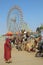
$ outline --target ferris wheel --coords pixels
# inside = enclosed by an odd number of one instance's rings
[[[20,22],[23,22],[23,16],[21,8],[17,6],[15,6],[11,8],[8,13],[7,20],[7,25],[8,31],[13,31],[14,32],[18,31],[22,28],[20,24]]]
[[[23,14],[21,8],[17,6],[13,6],[9,11],[8,13],[7,20],[7,25],[8,31],[16,32],[22,30],[23,28],[24,30],[26,25],[28,25],[24,22],[23,18]]]

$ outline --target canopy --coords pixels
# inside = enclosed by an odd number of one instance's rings
[[[7,33],[3,35],[5,36],[12,36],[13,34],[13,32],[7,32]]]

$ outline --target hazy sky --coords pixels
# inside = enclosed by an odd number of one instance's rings
[[[43,0],[0,0],[0,34],[4,34],[7,30],[7,24],[6,26],[7,18],[7,17],[9,9],[12,9],[10,8],[16,5],[20,7],[22,9],[24,21],[28,23],[27,24],[30,26],[28,27],[34,31],[38,26],[41,26],[39,25],[43,24]]]

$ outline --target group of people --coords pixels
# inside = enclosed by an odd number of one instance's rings
[[[5,38],[4,49],[4,56],[5,62],[10,63],[11,61],[11,52],[12,48],[11,44],[13,41],[13,43],[16,47],[18,50],[23,50],[21,49],[22,43],[25,39],[25,42],[29,36],[28,35],[27,33],[26,36],[23,34],[18,34],[20,35],[16,35],[16,37],[13,37],[9,36],[11,37],[7,36],[6,40]]]
[[[14,45],[15,45],[15,46],[18,50],[25,50],[29,52],[29,51],[35,51],[36,50],[37,43],[41,40],[41,37],[39,37],[37,38],[38,40],[35,39],[35,38],[32,37],[28,34],[28,32],[27,33],[24,33],[24,34],[22,33],[22,34],[16,35],[16,37],[10,38],[10,37],[6,38],[6,40],[5,40],[5,44],[4,44],[4,58],[6,63],[7,62],[7,63],[11,63],[12,61],[11,61],[11,50],[12,50],[11,44],[13,42]],[[29,46],[30,44],[31,46]],[[32,41],[31,40],[32,40]],[[34,41],[33,40],[34,40]],[[33,41],[33,42],[32,41]],[[34,43],[33,43],[34,42]],[[29,49],[30,48],[30,49]]]

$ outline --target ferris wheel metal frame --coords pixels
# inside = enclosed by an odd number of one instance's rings
[[[7,18],[7,25],[8,31],[12,31],[10,29],[9,22],[9,18],[11,14],[14,10],[17,10],[19,14],[20,18],[20,23],[18,30],[18,32],[20,27],[20,31],[21,30],[24,28],[25,29],[24,27],[28,24],[26,23],[25,23],[23,19],[23,15],[22,11],[20,7],[16,5],[17,6],[14,6],[9,10]],[[14,21],[14,26],[16,24]],[[11,23],[11,22],[10,21],[10,23]]]
[[[9,32],[10,29],[9,24],[9,20],[10,14],[11,14],[13,10],[17,10],[20,16],[20,21],[23,21],[23,16],[21,8],[17,6],[13,6],[9,11],[8,13],[7,20],[7,27]]]

